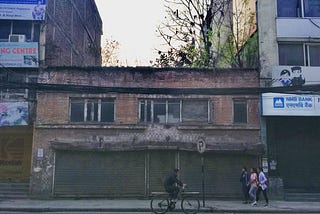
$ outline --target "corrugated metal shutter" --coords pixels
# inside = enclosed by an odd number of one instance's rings
[[[167,151],[163,151],[157,150],[159,151],[149,151],[149,193],[151,192],[160,191],[164,191],[163,183],[164,181],[165,176],[169,173],[170,170],[173,170],[176,166],[176,151],[172,151],[168,150]]]
[[[120,196],[143,196],[145,191],[145,152],[87,152],[65,151],[56,151],[56,158],[54,182],[54,196],[101,196],[105,197]]]
[[[221,154],[211,154],[209,153],[205,155],[205,192],[207,196],[222,197],[241,197],[242,195],[241,187],[240,182],[240,177],[243,166],[252,167],[258,167],[258,158],[255,156],[233,155]]]
[[[279,176],[283,179],[284,187],[287,191],[298,192],[320,192],[320,145],[319,141],[320,135],[320,117],[277,117],[273,118],[268,118],[267,123],[268,129],[268,148],[270,160],[277,160],[277,166],[276,170],[270,170],[270,174],[273,176]]]
[[[187,185],[188,191],[196,191],[201,192],[202,190],[202,176],[201,161],[201,157],[199,153],[197,152],[179,152],[179,161],[180,165],[181,173],[180,172],[182,182],[186,183]]]

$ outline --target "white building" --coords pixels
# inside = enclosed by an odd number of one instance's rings
[[[267,144],[268,152],[266,156],[269,168],[269,175],[278,187],[283,186],[285,193],[300,192],[320,192],[320,142],[320,117],[319,106],[320,102],[319,87],[314,87],[314,90],[302,93],[296,90],[294,94],[269,93],[263,94],[261,99],[262,105],[261,138],[263,142]],[[273,1],[257,0],[260,67],[261,87],[300,87],[320,84],[320,0],[279,0]]]

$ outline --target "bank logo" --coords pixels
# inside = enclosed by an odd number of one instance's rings
[[[284,97],[274,97],[273,100],[273,104],[274,108],[284,108]]]

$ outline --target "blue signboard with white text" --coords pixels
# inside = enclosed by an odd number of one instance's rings
[[[46,0],[0,0],[0,19],[13,20],[44,20],[45,18]]]
[[[263,93],[261,98],[262,108],[262,115],[265,116],[320,116],[320,95],[302,95],[292,94],[270,93]]]

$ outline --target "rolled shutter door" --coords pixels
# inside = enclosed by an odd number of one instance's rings
[[[219,197],[241,197],[242,195],[240,180],[241,170],[243,166],[252,167],[258,167],[258,158],[255,156],[231,155],[232,154],[206,154],[205,161],[205,183],[206,195],[210,196]]]
[[[54,196],[77,196],[79,197],[94,196],[110,197],[115,196],[144,196],[145,178],[145,164],[144,153],[140,152],[93,152],[59,151],[56,154],[56,158],[54,182]]]
[[[164,187],[163,185],[164,179],[169,172],[169,171],[174,169],[176,166],[176,153],[177,152],[168,150],[166,151],[159,150],[155,151],[149,151],[149,192],[155,192],[164,191]]]

